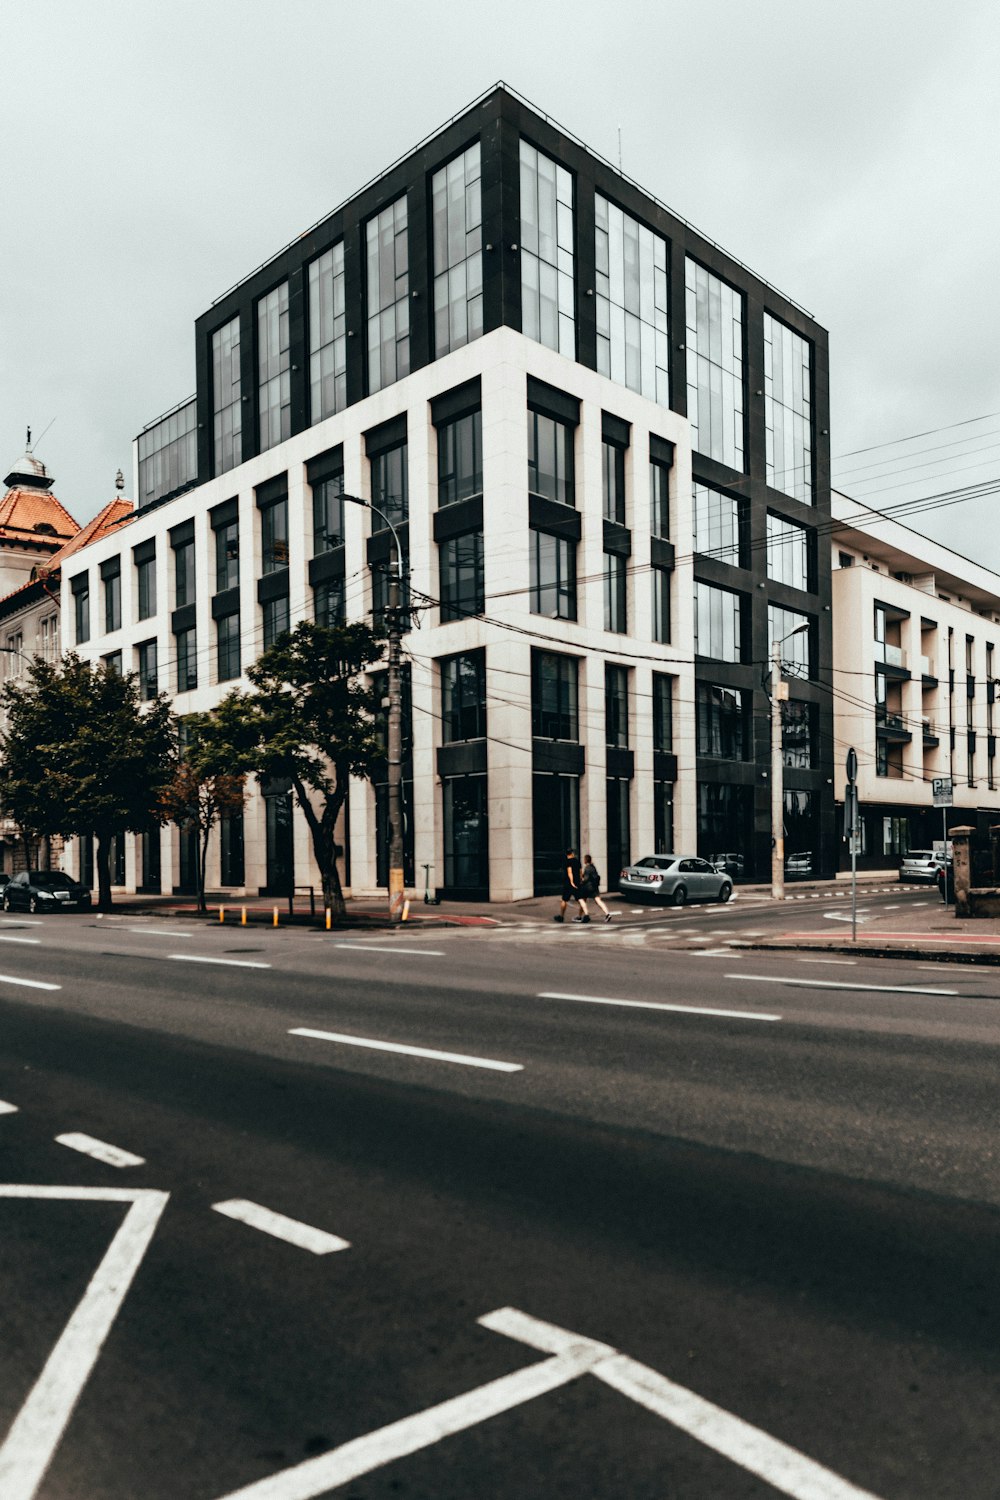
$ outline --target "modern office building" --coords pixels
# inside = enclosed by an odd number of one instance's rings
[[[806,312],[500,84],[212,305],[195,325],[196,394],[139,434],[136,449],[137,514],[126,535],[93,544],[63,576],[65,611],[78,622],[75,648],[139,671],[145,692],[170,691],[178,713],[209,708],[280,631],[302,619],[380,618],[394,523],[409,573],[404,791],[408,880],[453,894],[514,898],[555,889],[566,844],[586,846],[612,881],[626,859],[676,846],[724,861],[741,877],[767,876],[770,865],[770,719],[766,677],[772,642],[781,638],[792,688],[785,728],[786,847],[831,874],[837,858],[831,762],[828,375],[826,334]],[[209,884],[274,892],[316,882],[304,828],[283,787],[269,785],[224,829],[210,857]],[[385,787],[380,778],[353,785],[343,835],[345,884],[367,890],[385,881]],[[175,830],[129,842],[126,884],[184,888],[192,856]],[[343,493],[368,499],[377,511],[343,503]]]
[[[856,748],[862,829],[858,868],[892,868],[909,848],[928,849],[944,838],[944,823],[976,826],[985,839],[990,826],[1000,821],[1000,793],[998,789],[996,692],[1000,673],[1000,576],[840,494],[833,494],[833,570],[835,749],[837,799],[843,803],[846,749]],[[951,778],[953,807],[933,808],[933,780]],[[849,863],[848,846],[842,843],[842,865]]]

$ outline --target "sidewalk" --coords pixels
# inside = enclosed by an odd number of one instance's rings
[[[859,915],[856,940],[851,939],[850,904],[837,908],[837,919],[829,921],[829,930],[803,930],[795,925],[796,912],[790,912],[788,929],[745,942],[735,942],[732,946],[746,949],[818,951],[855,956],[898,958],[935,962],[986,965],[1000,965],[1000,918],[956,919],[953,906],[944,906],[933,886],[928,897],[930,904],[915,910],[885,910]],[[863,906],[863,896],[859,890],[859,907]]]

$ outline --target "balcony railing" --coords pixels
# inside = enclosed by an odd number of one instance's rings
[[[883,642],[876,641],[874,647],[875,661],[895,668],[906,669],[907,665],[907,655],[903,648]]]

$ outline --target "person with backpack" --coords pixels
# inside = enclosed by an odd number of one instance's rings
[[[593,861],[591,856],[588,852],[584,857],[581,878],[581,894],[587,900],[593,900],[596,905],[604,914],[605,922],[609,922],[612,918],[612,914],[604,903],[599,894],[601,880],[600,873]]]

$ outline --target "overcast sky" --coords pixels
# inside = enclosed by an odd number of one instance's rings
[[[634,0],[630,6],[545,0],[343,4],[318,0],[2,0],[0,17],[5,99],[0,117],[0,463],[20,457],[30,422],[63,503],[82,522],[111,497],[120,465],[132,490],[131,442],[142,426],[194,391],[194,320],[210,303],[500,78],[602,155],[616,161],[620,125],[624,171],[809,311],[830,331],[834,478],[852,495],[882,507],[1000,477],[1000,193],[1000,5],[987,0]],[[899,519],[1000,570],[996,495]]]

